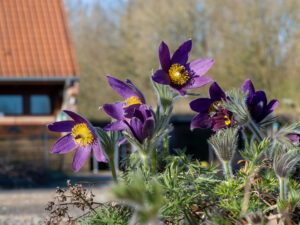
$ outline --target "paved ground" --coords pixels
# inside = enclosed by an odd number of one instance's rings
[[[42,224],[43,219],[46,215],[44,209],[48,201],[52,200],[52,199],[55,194],[55,188],[51,187],[52,188],[34,189],[22,189],[4,190],[0,190],[0,225],[35,225]],[[91,176],[87,176],[85,175],[75,180],[89,181],[94,180],[101,181],[93,188],[93,192],[96,196],[96,201],[105,201],[105,197],[108,189],[111,183],[109,174],[105,173],[106,174],[101,174],[100,178],[93,175]]]

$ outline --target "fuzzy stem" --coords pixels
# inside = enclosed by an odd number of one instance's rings
[[[110,157],[109,160],[110,165],[113,178],[115,183],[116,183],[117,185],[118,181],[115,168],[114,162],[114,158],[112,157]]]
[[[263,140],[263,136],[261,132],[254,121],[251,119],[250,120],[248,124],[249,127],[252,133],[256,136],[258,141],[261,142]]]
[[[142,157],[144,164],[145,173],[146,172],[148,172],[148,155],[144,155],[143,153]]]
[[[152,153],[152,174],[153,176],[156,172],[157,166],[157,161],[156,148],[153,148]]]
[[[166,157],[168,154],[168,139],[167,134],[164,138],[164,156]]]
[[[286,201],[286,179],[283,177],[279,177],[279,181],[280,185],[279,190],[280,188],[280,199],[284,201]]]
[[[224,174],[227,180],[232,179],[232,173],[230,163],[230,161],[224,161],[223,164],[224,170]]]

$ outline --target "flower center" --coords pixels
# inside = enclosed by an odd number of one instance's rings
[[[126,99],[125,98],[125,102],[126,106],[124,107],[128,107],[132,105],[138,104],[142,104],[142,101],[140,100],[141,99],[135,96],[132,96],[130,97]]]
[[[215,115],[215,114],[218,110],[219,107],[224,107],[224,103],[223,102],[219,100],[220,101],[214,101],[210,106],[208,112],[211,117]]]
[[[177,85],[182,85],[186,83],[189,79],[189,74],[187,70],[185,70],[185,67],[180,65],[181,64],[176,63],[171,66],[169,70],[169,76],[172,82],[173,83]]]
[[[226,126],[229,126],[231,123],[231,121],[227,115],[224,116],[225,121],[224,121]]]
[[[86,146],[92,143],[94,139],[93,135],[92,135],[87,126],[85,123],[79,123],[81,124],[76,124],[72,129],[71,134],[73,137],[73,141],[78,145],[82,146]]]

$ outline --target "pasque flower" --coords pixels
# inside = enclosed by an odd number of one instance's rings
[[[248,92],[246,98],[246,103],[252,119],[256,122],[258,123],[261,121],[274,111],[277,106],[279,102],[279,101],[274,99],[267,103],[267,100],[266,95],[264,91],[255,91],[254,85],[250,79],[246,79],[242,87],[242,91],[244,92]]]
[[[200,98],[193,101],[190,104],[191,109],[199,113],[193,119],[191,123],[191,130],[198,128],[211,128],[215,131],[222,129],[222,128],[231,127],[235,124],[232,113],[225,108],[223,102],[229,99],[224,92],[215,81],[210,87],[209,91],[210,95],[210,98]]]
[[[105,127],[105,130],[109,130],[113,131],[126,129],[125,124],[121,121],[131,118],[136,108],[139,108],[140,104],[145,104],[145,98],[143,94],[131,81],[127,79],[125,83],[118,79],[110,76],[106,76],[110,85],[120,96],[124,98],[124,102],[119,102],[112,104],[104,104],[102,107],[105,112],[114,119],[116,120]]]
[[[48,130],[56,132],[69,132],[57,141],[51,149],[51,153],[64,154],[69,152],[77,148],[77,150],[74,156],[73,163],[73,168],[76,172],[83,166],[85,162],[88,158],[92,148],[97,161],[106,162],[106,160],[101,148],[100,142],[95,129],[87,120],[78,114],[72,111],[65,110],[63,111],[74,120],[55,122],[52,124],[48,125]]]
[[[156,71],[152,77],[153,81],[165,85],[169,85],[178,92],[182,95],[184,95],[187,93],[187,89],[191,89],[198,88],[207,84],[213,80],[209,77],[202,77],[211,67],[214,63],[214,59],[204,58],[197,59],[189,63],[187,63],[190,53],[192,46],[192,40],[188,40],[182,44],[175,52],[171,59],[169,49],[167,45],[163,42],[160,43],[159,50],[159,56],[161,67],[162,69]]]
[[[140,143],[142,144],[146,138],[151,138],[153,134],[154,128],[154,118],[150,109],[147,105],[143,104],[134,110],[132,117],[129,119],[124,117],[123,116],[117,113],[119,112],[120,114],[121,110],[120,103],[118,106],[118,112],[116,112],[110,113],[115,117],[113,118],[120,119],[114,122],[113,122],[104,128],[104,130],[124,130],[126,129],[131,135],[134,138]]]
[[[291,141],[293,145],[298,146],[300,145],[300,134],[292,133],[289,134],[285,136]]]

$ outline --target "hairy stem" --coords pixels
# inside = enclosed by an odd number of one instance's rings
[[[114,158],[112,157],[110,157],[109,160],[110,165],[113,178],[115,183],[116,183],[117,185],[118,181],[115,168],[114,162]]]
[[[167,134],[164,138],[164,156],[166,157],[168,154],[168,139]]]
[[[156,148],[153,148],[152,153],[152,174],[153,176],[156,172],[157,166],[157,161]]]
[[[223,161],[224,174],[227,180],[232,179],[232,172],[230,164],[230,161]]]
[[[284,201],[286,201],[286,179],[283,177],[279,177],[279,181],[280,185],[279,190],[280,188],[280,199]]]
[[[263,140],[263,136],[260,130],[256,124],[251,118],[248,124],[248,126],[251,131],[256,137],[259,142],[261,142]]]

